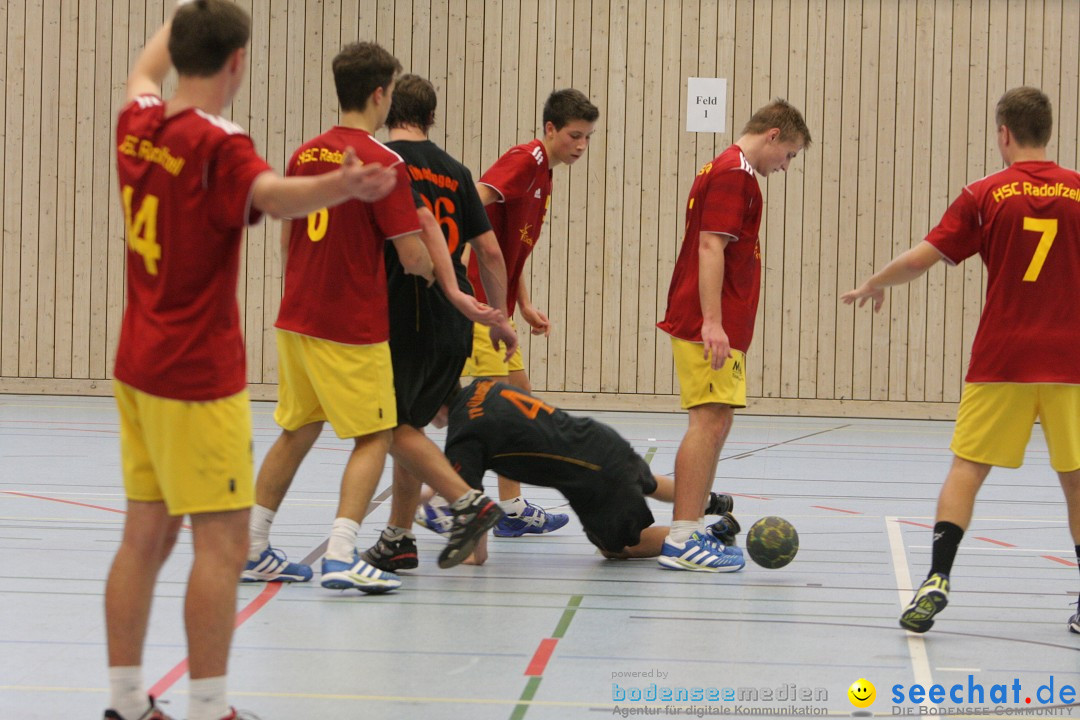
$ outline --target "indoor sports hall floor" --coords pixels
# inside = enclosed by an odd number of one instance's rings
[[[950,422],[739,416],[719,466],[715,489],[733,494],[744,529],[762,515],[780,515],[794,522],[801,536],[801,552],[788,568],[715,575],[660,571],[653,560],[604,562],[586,540],[576,521],[552,536],[493,541],[488,565],[439,571],[434,562],[443,540],[418,528],[421,565],[393,595],[373,596],[324,590],[316,584],[240,587],[230,680],[231,700],[263,718],[366,718],[516,720],[650,716],[920,714],[907,694],[913,684],[940,684],[964,702],[928,703],[923,712],[969,712],[980,706],[999,718],[1036,710],[1048,715],[1080,715],[1080,707],[1060,707],[1063,686],[1080,686],[1080,637],[1065,630],[1080,584],[1061,495],[1037,428],[1023,470],[992,472],[957,560],[950,606],[930,633],[919,638],[897,628],[897,612],[927,571],[934,500],[949,463]],[[0,719],[99,718],[107,700],[102,601],[103,584],[123,523],[116,415],[110,398],[0,397]],[[317,559],[333,512],[347,446],[327,431],[305,462],[275,526],[274,541],[294,559]],[[184,536],[160,578],[144,665],[148,684],[167,701],[166,710],[182,719],[187,705],[181,602],[191,551]],[[661,472],[671,472],[685,415],[602,413]],[[259,461],[276,436],[271,403],[255,403],[255,460]],[[361,534],[364,546],[375,538],[388,516],[386,473]],[[846,690],[860,678],[876,685],[877,697],[866,711],[853,707]],[[701,688],[702,701],[633,701],[635,693],[690,692]],[[527,495],[550,509],[564,504],[554,491],[536,487]],[[670,521],[670,506],[655,505],[657,522]],[[893,703],[895,685],[905,702]]]

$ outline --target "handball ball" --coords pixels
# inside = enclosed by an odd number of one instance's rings
[[[794,558],[799,548],[799,540],[797,531],[791,523],[781,517],[768,516],[760,519],[751,526],[746,537],[746,550],[753,561],[764,568],[775,569],[788,565]]]

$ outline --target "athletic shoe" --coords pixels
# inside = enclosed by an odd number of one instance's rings
[[[154,698],[151,695],[149,698],[150,706],[147,711],[134,720],[173,720],[172,718],[161,711],[156,705]],[[105,711],[104,716],[104,720],[126,720],[117,711],[110,709]]]
[[[415,523],[436,533],[443,534],[450,532],[453,526],[453,516],[448,506],[444,503],[438,504],[431,502],[421,504],[418,508],[414,518]]]
[[[417,545],[414,538],[404,535],[396,539],[390,540],[384,532],[374,545],[361,554],[361,558],[366,562],[382,570],[390,572],[406,569],[415,569],[418,565]]]
[[[1071,617],[1068,622],[1068,628],[1071,632],[1075,633],[1080,634],[1080,607],[1078,607],[1078,612]]]
[[[321,585],[325,588],[338,590],[355,589],[368,594],[384,593],[401,587],[401,580],[395,574],[381,570],[360,558],[358,552],[354,550],[352,562],[335,560],[324,557],[322,561],[322,574]]]
[[[268,546],[257,560],[247,562],[241,576],[241,582],[306,582],[311,580],[313,572],[310,566],[297,563],[289,562],[285,553],[272,547]]]
[[[570,517],[566,514],[556,513],[549,513],[542,508],[526,501],[526,509],[518,515],[512,516],[507,515],[495,526],[494,533],[495,537],[518,537],[528,534],[544,534],[554,532],[568,523]]]
[[[709,502],[705,510],[705,515],[722,515],[730,513],[733,509],[734,503],[732,496],[724,494],[719,494],[711,491],[709,497]]]
[[[705,537],[701,532],[695,531],[685,543],[674,543],[669,538],[665,540],[658,562],[662,568],[668,569],[707,572],[736,572],[746,564],[741,552],[736,548],[729,552],[714,539]]]
[[[476,490],[471,490],[472,499],[464,510],[452,509],[454,523],[447,546],[443,550],[438,559],[438,566],[443,569],[453,567],[464,561],[472,552],[482,536],[504,518],[505,514],[494,501]]]
[[[899,623],[904,628],[917,633],[923,633],[929,630],[934,624],[933,617],[948,605],[948,595],[950,584],[949,577],[942,573],[932,573],[920,587],[913,598],[900,617]]]
[[[730,512],[725,511],[721,515],[720,519],[706,528],[706,533],[710,536],[717,539],[722,545],[729,547],[736,547],[736,536],[741,530],[741,526]]]

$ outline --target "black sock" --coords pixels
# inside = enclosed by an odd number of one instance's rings
[[[932,562],[930,574],[939,573],[949,576],[961,540],[964,532],[959,526],[947,521],[936,522],[934,529],[934,535],[932,549]]]
[[[1077,558],[1078,566],[1080,566],[1080,545],[1076,545],[1074,549],[1075,549],[1075,553]],[[1078,604],[1080,604],[1080,597],[1078,597]]]

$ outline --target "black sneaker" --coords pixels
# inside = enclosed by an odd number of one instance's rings
[[[1071,616],[1068,622],[1068,629],[1074,633],[1080,634],[1080,601],[1077,603],[1073,603],[1078,605],[1078,609],[1077,613]]]
[[[731,513],[726,511],[721,514],[719,520],[706,528],[706,532],[721,542],[723,545],[733,547],[737,545],[736,540],[736,535],[741,531],[741,527],[738,522]]]
[[[709,501],[704,514],[709,515],[722,515],[729,513],[733,510],[734,501],[731,495],[710,492]]]
[[[413,569],[418,567],[418,556],[416,543],[414,538],[405,535],[393,540],[389,539],[384,531],[376,543],[361,554],[361,559],[383,571],[394,572],[405,569]]]
[[[448,543],[438,558],[438,566],[443,569],[454,567],[464,561],[471,553],[482,536],[506,516],[497,503],[478,491],[470,491],[471,499],[465,510],[458,510],[451,506],[454,519]]]

